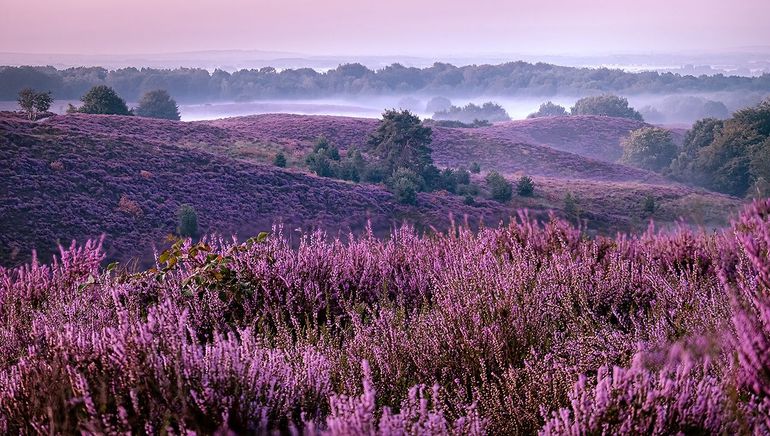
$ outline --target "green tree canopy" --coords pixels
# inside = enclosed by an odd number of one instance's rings
[[[407,110],[400,111],[394,110],[387,110],[384,114],[376,129],[370,136],[368,142],[373,148],[372,154],[379,159],[387,174],[392,174],[396,169],[401,168],[410,169],[419,175],[428,166],[432,164],[431,149],[429,145],[432,140],[432,130],[422,125],[420,119]]]
[[[571,109],[571,115],[593,115],[614,117],[627,118],[643,121],[641,114],[634,109],[630,107],[627,99],[613,95],[603,95],[599,96],[592,96],[579,99]]]
[[[555,104],[550,101],[541,104],[537,112],[532,113],[527,116],[527,118],[552,117],[568,116],[569,114],[565,107]]]
[[[31,88],[24,88],[18,93],[17,102],[22,110],[27,113],[29,119],[32,120],[37,119],[39,113],[47,112],[53,102],[53,98],[51,92],[39,92]]]
[[[125,101],[111,88],[105,85],[97,85],[90,89],[81,99],[83,105],[76,110],[82,113],[97,114],[131,115]]]
[[[677,153],[677,147],[674,143],[668,130],[655,127],[645,127],[631,132],[623,142],[624,151],[621,160],[622,163],[649,170],[656,171],[660,171],[664,168],[668,167],[671,162]]]
[[[144,117],[174,120],[180,120],[180,115],[177,103],[169,94],[166,90],[159,89],[145,93],[141,99],[136,110],[136,115]]]

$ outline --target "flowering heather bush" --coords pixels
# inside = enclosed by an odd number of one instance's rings
[[[709,233],[682,229],[674,233],[647,232],[638,236],[586,239],[581,231],[556,218],[540,225],[524,213],[510,225],[473,231],[461,226],[423,238],[406,226],[384,241],[370,233],[346,239],[330,239],[320,232],[304,234],[295,247],[279,228],[240,244],[217,238],[181,241],[156,256],[155,267],[140,272],[115,264],[101,268],[104,255],[100,241],[64,248],[49,266],[34,262],[14,269],[0,268],[0,433],[214,433],[302,432],[308,434],[716,434],[763,434],[770,431],[770,285],[770,200],[750,206],[728,231]]]

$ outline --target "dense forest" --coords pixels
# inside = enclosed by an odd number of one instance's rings
[[[711,76],[695,76],[653,72],[630,73],[615,69],[562,67],[543,63],[533,64],[519,61],[496,65],[473,65],[458,67],[442,62],[423,69],[394,64],[378,70],[372,70],[360,64],[345,64],[323,73],[309,68],[278,70],[270,67],[232,72],[216,70],[212,73],[203,69],[180,68],[176,69],[126,68],[111,71],[100,67],[82,67],[59,70],[53,67],[0,67],[0,100],[14,100],[21,89],[28,87],[51,92],[57,99],[78,99],[90,88],[97,85],[108,85],[129,101],[136,101],[144,92],[156,89],[165,89],[179,101],[192,102],[270,98],[316,98],[337,95],[369,95],[403,93],[428,93],[452,96],[491,95],[530,96],[579,95],[592,93],[657,94],[728,91],[765,92],[770,88],[770,74],[754,77],[725,76],[720,74]]]

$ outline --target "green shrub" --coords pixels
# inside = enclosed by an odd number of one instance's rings
[[[273,164],[278,167],[283,168],[287,167],[287,161],[286,157],[283,152],[278,152],[280,153],[276,154],[273,160]]]
[[[581,213],[580,204],[580,200],[577,196],[572,194],[573,193],[568,192],[564,199],[564,212],[566,217],[574,222],[579,221]]]
[[[404,204],[416,204],[417,200],[417,193],[421,184],[421,181],[418,175],[412,170],[404,168],[398,168],[389,181],[389,185],[398,202]]]
[[[190,204],[182,204],[177,211],[178,223],[177,233],[183,237],[196,237],[198,234],[198,220],[196,211]]]
[[[649,216],[653,215],[658,208],[658,206],[654,197],[650,195],[646,195],[642,202],[642,209],[645,215]]]
[[[512,184],[496,171],[491,171],[486,177],[486,181],[492,198],[500,202],[504,202],[509,201],[512,197]]]
[[[529,197],[533,196],[535,186],[533,180],[529,177],[525,175],[520,178],[517,183],[517,191],[520,196]]]

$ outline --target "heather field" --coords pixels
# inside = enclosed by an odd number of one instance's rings
[[[433,157],[438,165],[456,167],[476,160],[482,167],[482,174],[471,176],[482,192],[473,205],[464,204],[463,197],[443,191],[419,194],[416,205],[400,204],[383,185],[348,182],[310,175],[303,160],[321,134],[344,150],[364,143],[377,124],[376,120],[324,116],[266,115],[190,123],[134,117],[77,114],[52,117],[33,123],[15,114],[5,113],[0,119],[0,228],[0,264],[7,266],[28,262],[34,249],[45,262],[57,251],[56,244],[106,236],[104,247],[108,261],[137,258],[145,265],[152,263],[153,247],[164,248],[166,235],[176,232],[176,210],[184,203],[196,208],[201,232],[248,237],[280,223],[293,235],[295,229],[361,234],[369,224],[375,235],[382,237],[406,222],[421,232],[444,231],[454,222],[495,227],[526,207],[535,216],[545,218],[551,212],[564,217],[564,195],[569,192],[580,196],[579,218],[590,235],[644,230],[651,216],[643,212],[642,199],[652,194],[658,207],[653,217],[661,227],[669,227],[679,220],[710,227],[723,227],[740,206],[741,200],[671,182],[654,173],[584,157],[551,147],[489,138],[499,130],[510,131],[505,124],[479,129],[434,128]],[[483,173],[496,169],[511,178],[531,174],[538,187],[533,197],[516,197],[503,203],[488,199]],[[287,154],[288,169],[274,167],[271,160],[278,151]],[[606,118],[592,121],[608,125],[625,124],[624,119]]]
[[[105,254],[99,241],[63,248],[52,264],[33,263],[0,271],[0,433],[105,434],[132,433],[163,434],[263,434],[268,433],[347,434],[768,434],[770,422],[770,200],[749,205],[729,229],[716,233],[687,230],[659,234],[652,229],[638,236],[586,239],[580,230],[558,219],[537,223],[525,214],[509,225],[473,231],[461,226],[423,238],[406,226],[383,240],[370,235],[332,239],[321,233],[304,233],[297,247],[278,229],[240,244],[213,237],[197,243],[180,241],[157,256],[154,268],[138,271],[121,265],[100,266]]]

